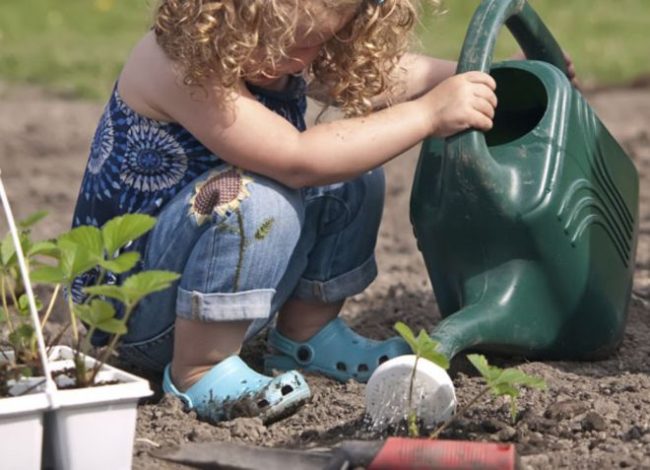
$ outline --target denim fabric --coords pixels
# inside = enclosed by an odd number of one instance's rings
[[[172,359],[173,326],[176,316],[203,321],[254,320],[245,338],[250,339],[270,322],[280,307],[291,297],[332,303],[361,292],[375,277],[377,271],[373,253],[383,205],[384,178],[382,169],[369,172],[352,181],[327,186],[293,190],[261,175],[239,172],[226,164],[202,174],[165,205],[148,240],[144,260],[144,269],[167,269],[183,274],[175,287],[145,298],[134,313],[119,352],[126,361],[145,368],[160,370]],[[219,187],[219,191],[206,191],[210,187]],[[206,206],[215,207],[208,215]],[[219,180],[226,173],[232,177]]]

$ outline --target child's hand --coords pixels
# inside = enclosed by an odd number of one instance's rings
[[[474,71],[453,76],[445,80],[422,97],[429,109],[431,120],[431,135],[444,138],[471,128],[486,131],[492,128],[497,99],[495,94],[496,82],[489,74]]]

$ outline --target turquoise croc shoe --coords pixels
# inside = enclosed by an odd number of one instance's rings
[[[269,373],[274,370],[286,370],[303,369],[307,371],[319,373],[343,382],[353,379],[363,383],[367,382],[374,371],[380,364],[395,357],[412,353],[411,349],[405,341],[397,337],[382,341],[371,340],[356,333],[347,326],[340,318],[336,318],[323,327],[318,333],[305,342],[295,342],[285,337],[274,328],[270,332],[267,341],[274,353],[265,356],[265,371]]]
[[[310,398],[311,394],[308,386],[301,374],[295,371],[286,372],[276,377],[269,377],[260,374],[249,368],[239,356],[231,356],[216,365],[196,383],[184,392],[179,391],[171,381],[170,364],[165,368],[163,380],[163,391],[181,398],[188,408],[196,411],[199,418],[212,422],[222,421],[244,416],[258,416],[266,423],[275,421],[292,413]]]

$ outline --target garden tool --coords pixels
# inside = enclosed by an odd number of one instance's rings
[[[170,461],[199,468],[219,468],[243,470],[263,469],[268,470],[284,470],[288,468],[295,468],[303,470],[341,470],[353,468],[366,468],[370,470],[398,469],[410,470],[423,469],[466,470],[479,468],[483,470],[514,470],[518,465],[514,444],[401,438],[389,438],[385,441],[345,441],[331,450],[310,451],[306,450],[271,448],[224,442],[210,442],[183,444],[182,446],[161,449],[153,452],[153,456]]]
[[[471,130],[443,140],[429,138],[423,144],[411,194],[411,219],[443,319],[431,333],[449,359],[466,348],[537,358],[560,359],[593,359],[612,353],[622,340],[632,286],[638,228],[639,176],[632,161],[600,121],[579,91],[567,80],[565,58],[554,38],[529,4],[523,0],[483,0],[472,19],[459,60],[458,73],[474,70],[490,72],[496,81],[498,102],[493,128],[487,133]],[[497,34],[505,23],[529,60],[504,62],[492,66],[492,55]]]

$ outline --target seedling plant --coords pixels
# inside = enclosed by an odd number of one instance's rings
[[[2,329],[2,339],[13,353],[13,358],[6,354],[3,349],[0,366],[0,397],[9,394],[7,385],[9,381],[41,374],[41,368],[38,351],[35,330],[31,322],[27,297],[24,293],[24,286],[19,271],[18,261],[11,236],[8,232],[0,243],[0,325]],[[27,265],[33,267],[41,266],[39,257],[55,254],[55,245],[50,242],[33,243],[30,236],[33,225],[45,217],[46,212],[38,212],[25,219],[17,222],[18,235]],[[36,303],[39,310],[43,309],[43,304],[37,296]],[[53,305],[51,301],[46,310],[46,317],[51,312]]]
[[[74,373],[75,386],[80,388],[93,385],[98,372],[114,351],[120,338],[126,333],[129,319],[140,300],[150,294],[170,287],[179,275],[168,271],[153,270],[130,273],[140,261],[140,253],[127,250],[131,243],[152,230],[156,218],[141,214],[127,214],[110,220],[100,228],[92,226],[82,226],[74,228],[53,240],[37,243],[30,241],[29,227],[44,216],[40,213],[20,223],[21,230],[21,244],[27,258],[32,282],[52,285],[54,289],[48,307],[42,316],[42,324],[48,320],[57,295],[62,291],[66,292],[65,299],[72,339],[75,346]],[[6,236],[2,243],[2,278],[1,291],[3,304],[0,319],[8,328],[9,343],[22,363],[39,363],[33,328],[29,323],[27,300],[17,294],[22,286],[15,264],[15,255],[10,241]],[[91,339],[97,330],[110,334],[109,344],[100,352],[95,365],[88,371],[85,359],[94,350]],[[91,284],[83,287],[84,300],[76,304],[71,294],[73,283],[80,276],[95,269]],[[9,302],[17,307],[15,316],[19,321],[14,321],[9,313]],[[118,275],[121,281],[119,285],[108,281]]]
[[[437,438],[454,420],[463,415],[481,398],[488,393],[495,397],[505,396],[509,397],[511,421],[515,423],[517,411],[516,401],[521,392],[521,387],[545,389],[547,384],[541,378],[529,375],[515,368],[501,368],[490,365],[485,357],[479,354],[472,354],[465,356],[481,375],[487,385],[464,406],[430,434],[430,438]],[[449,367],[449,359],[438,350],[439,343],[434,340],[422,329],[416,337],[410,327],[402,322],[397,322],[394,327],[409,345],[416,357],[409,385],[409,389],[407,422],[409,435],[415,437],[420,435],[416,413],[412,406],[412,396],[418,361],[421,357],[431,361],[447,371]]]

